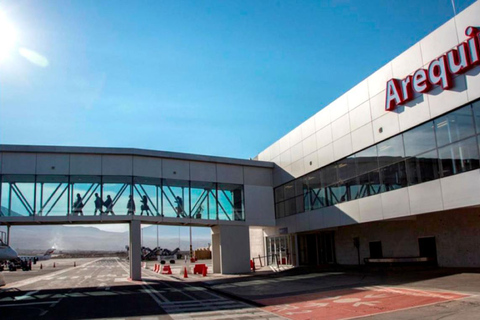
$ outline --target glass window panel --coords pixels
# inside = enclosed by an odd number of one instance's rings
[[[130,197],[133,194],[132,177],[124,176],[104,176],[103,179],[102,191],[103,197],[103,215],[124,215],[131,214],[131,203],[129,203]],[[93,199],[89,201],[93,204],[89,206],[84,202],[85,207],[94,208],[96,207],[96,196],[89,198],[88,195],[88,189],[85,193],[74,191],[72,194],[72,213],[75,215],[81,214],[75,212],[75,202],[78,201],[78,195],[80,194],[83,199]]]
[[[403,140],[402,135],[398,135],[378,144],[378,155],[379,167],[383,167],[403,160],[405,155],[404,153]]]
[[[241,185],[227,184],[219,184],[218,187],[219,209],[219,220],[230,220],[241,221],[245,220],[244,214],[243,195],[243,188]],[[196,207],[192,207],[192,212],[194,218],[201,218],[206,219],[205,214],[205,210],[198,212],[200,207],[196,205]],[[192,200],[192,206],[193,206],[193,198]],[[225,216],[221,214],[224,212]],[[226,219],[227,216],[230,219]]]
[[[383,185],[380,182],[380,175],[378,171],[371,171],[358,177],[358,187],[359,189],[358,194],[358,198],[361,198],[381,193],[385,190]]]
[[[289,199],[295,197],[295,181],[291,181],[283,186],[284,190],[285,199]]]
[[[165,217],[172,217],[189,218],[189,205],[190,201],[189,182],[182,180],[175,180],[165,179],[163,182],[163,213]],[[217,214],[215,202],[214,190],[210,190],[207,199],[210,211],[206,214],[212,219],[217,219]]]
[[[328,206],[327,201],[326,188],[315,188],[315,189],[311,189],[311,194],[310,192],[311,198],[311,209],[314,210]]]
[[[405,153],[407,157],[417,155],[429,150],[435,149],[436,148],[434,128],[433,122],[428,122],[420,126],[412,129],[408,131],[403,134],[405,146]]]
[[[68,176],[37,176],[36,197],[36,214],[40,216],[66,216],[68,213]]]
[[[407,174],[409,185],[413,185],[437,179],[439,178],[439,173],[438,160],[437,149],[417,156],[410,158],[406,161],[407,170]]]
[[[474,130],[473,119],[471,110],[470,105],[467,106],[434,120],[436,133],[437,141],[438,146],[442,146],[465,138],[470,136],[474,134]]]
[[[340,190],[337,185],[331,185],[329,186],[324,188],[325,192],[324,194],[325,196],[325,206],[331,206],[336,204],[339,203],[342,196],[341,192],[341,188]]]
[[[474,116],[475,123],[477,135],[478,134],[480,133],[480,101],[478,101],[472,104],[472,105]]]
[[[34,199],[35,187],[35,176],[31,175],[4,175],[2,178],[2,184],[1,209],[2,215],[14,217],[17,216],[33,216],[35,209]]]
[[[405,162],[399,162],[386,167],[380,168],[380,172],[382,184],[384,185],[385,191],[389,191],[405,187],[407,186],[407,177],[406,173]]]
[[[161,179],[155,178],[150,178],[136,177],[134,180],[133,196],[131,200],[127,204],[127,214],[136,215],[134,214],[144,215],[161,216],[161,200],[162,196],[161,187]]]
[[[338,178],[340,181],[345,180],[347,180],[355,176],[356,176],[356,171],[355,158],[354,156],[350,156],[346,158],[338,161],[337,160],[336,167],[337,165]]]
[[[441,161],[442,175],[444,177],[464,172],[475,169],[479,167],[479,162],[478,147],[477,142],[475,137],[469,139],[447,146],[443,148],[439,149],[439,157]]]
[[[377,147],[376,145],[355,154],[355,159],[357,170],[357,174],[360,175],[364,173],[378,169]]]
[[[293,199],[289,199],[284,202],[285,204],[285,216],[288,216],[296,214],[296,200],[294,197]]]
[[[276,204],[276,218],[281,218],[285,216],[285,209],[284,202],[281,202]]]
[[[102,197],[101,176],[70,176],[70,186],[69,203],[70,201],[69,210],[70,210],[69,214],[80,215],[98,215],[105,211],[103,204],[105,197]],[[81,196],[79,202],[77,194]]]
[[[346,189],[346,201],[354,200],[360,198],[360,186],[358,182],[358,178],[356,177],[354,178],[344,182],[343,184]]]
[[[305,196],[301,195],[296,197],[296,213],[301,213],[305,212],[304,197]]]
[[[278,186],[280,187],[275,188],[275,202],[278,202],[276,203],[283,201],[285,199],[284,194],[284,190],[283,186]]]
[[[325,167],[320,170],[320,177],[321,185],[324,186],[328,186],[337,183],[338,180],[336,166],[335,164],[332,164]]]

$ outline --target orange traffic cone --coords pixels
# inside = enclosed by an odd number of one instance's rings
[[[56,268],[55,262],[53,265],[53,268]]]
[[[184,267],[184,278],[188,278],[188,274],[187,269],[188,268]]]
[[[74,260],[74,267],[76,267],[76,262]]]
[[[40,268],[41,269],[43,269],[43,265],[41,263]]]

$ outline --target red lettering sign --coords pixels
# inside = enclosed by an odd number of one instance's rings
[[[431,90],[434,85],[440,86],[444,89],[449,89],[453,86],[452,79],[452,75],[464,73],[474,66],[480,64],[480,51],[479,43],[480,34],[479,30],[473,27],[468,27],[465,32],[469,39],[460,44],[455,48],[451,50],[434,60],[429,64],[428,69],[418,69],[412,76],[410,75],[402,80],[396,79],[392,79],[387,82],[386,89],[386,98],[385,111],[393,111],[397,106],[412,100],[414,96],[414,92],[421,93],[425,93]]]

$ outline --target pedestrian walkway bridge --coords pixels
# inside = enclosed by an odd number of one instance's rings
[[[33,146],[0,145],[0,225],[71,224],[130,223],[130,270],[132,279],[140,279],[140,227],[142,223],[151,224],[207,226],[212,228],[212,240],[215,272],[230,273],[245,272],[249,270],[249,226],[275,226],[273,190],[273,164],[266,162],[136,149]]]

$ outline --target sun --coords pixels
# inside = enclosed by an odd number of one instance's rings
[[[17,32],[13,26],[8,20],[4,13],[0,12],[0,62],[6,59],[14,50],[16,44],[17,38]]]

